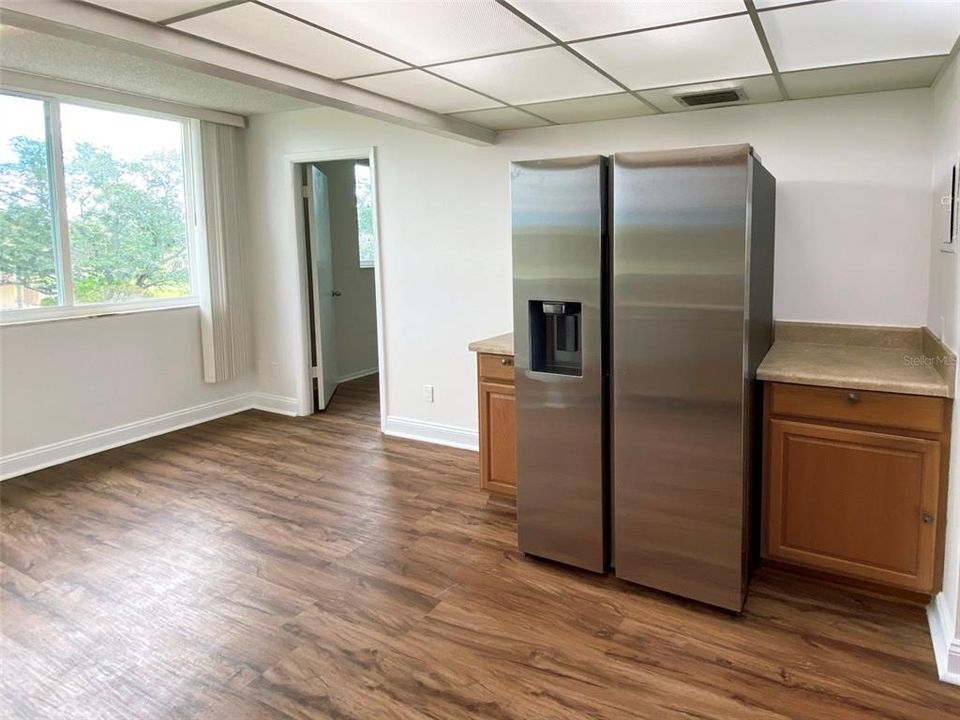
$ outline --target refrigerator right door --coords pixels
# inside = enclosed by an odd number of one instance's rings
[[[745,352],[748,292],[750,147],[740,145],[658,152],[616,154],[612,164],[612,473],[614,516],[614,567],[620,578],[736,611],[741,611],[745,592],[745,530],[748,487],[745,464],[745,390],[749,382]]]

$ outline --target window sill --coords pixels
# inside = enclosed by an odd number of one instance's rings
[[[0,327],[7,327],[96,318],[199,307],[199,299],[194,296],[158,301],[144,301],[124,303],[109,303],[80,306],[20,309],[22,310],[0,310]]]

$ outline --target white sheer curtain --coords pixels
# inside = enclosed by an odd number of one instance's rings
[[[199,121],[199,175],[202,200],[196,243],[201,319],[204,377],[205,382],[214,383],[239,378],[252,369],[252,356],[246,304],[243,291],[242,242],[241,237],[244,225],[241,216],[244,200],[243,180],[245,172],[241,150],[241,129],[204,121]]]

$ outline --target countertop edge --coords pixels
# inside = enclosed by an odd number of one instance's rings
[[[783,374],[774,372],[757,371],[757,379],[766,382],[777,382],[787,384],[792,384],[894,393],[897,394],[936,397],[951,399],[949,388],[945,383],[941,386],[935,386],[931,384],[887,383],[880,381],[873,381],[826,375]]]
[[[499,355],[510,356],[514,356],[513,339],[513,332],[474,341],[468,344],[468,350],[472,352]]]

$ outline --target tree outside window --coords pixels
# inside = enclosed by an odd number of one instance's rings
[[[0,115],[11,119],[0,135],[0,309],[124,302],[188,296],[192,295],[186,208],[182,122],[18,96],[0,95]],[[62,185],[58,191],[53,168],[62,162]],[[54,132],[63,151],[59,158],[52,152]]]
[[[359,264],[361,268],[373,268],[375,263],[375,240],[373,218],[373,194],[369,162],[359,162],[354,165],[356,203],[358,227],[358,240]]]

